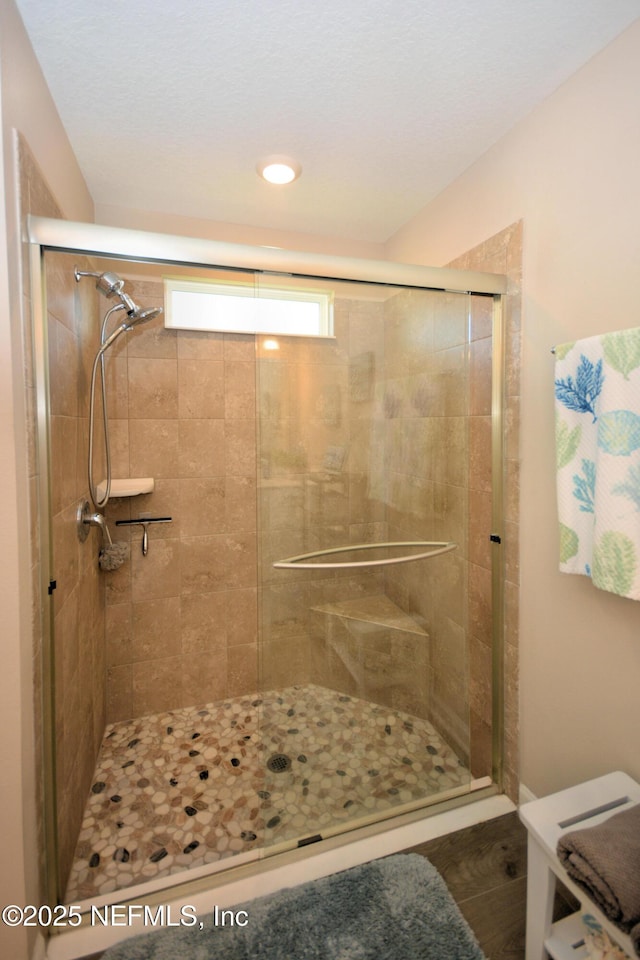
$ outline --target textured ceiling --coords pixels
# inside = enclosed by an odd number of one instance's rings
[[[17,0],[25,25],[95,202],[232,222],[383,242],[529,111],[640,15],[640,0],[191,0],[93,0]],[[302,178],[286,188],[269,186],[259,181],[254,168],[261,157],[276,153],[293,155],[303,166]]]

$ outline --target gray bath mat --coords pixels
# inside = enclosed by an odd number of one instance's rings
[[[422,856],[407,854],[388,857],[296,887],[287,889],[233,908],[240,920],[245,919],[238,911],[246,912],[246,926],[215,926],[210,915],[201,917],[204,929],[177,927],[132,938],[108,950],[102,960],[486,960],[475,939],[435,868]]]

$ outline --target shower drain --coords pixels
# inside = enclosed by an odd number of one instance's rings
[[[291,768],[291,761],[290,757],[284,754],[274,754],[267,760],[266,765],[269,770],[276,773],[283,772]]]

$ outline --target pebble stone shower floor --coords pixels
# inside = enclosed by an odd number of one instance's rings
[[[204,865],[280,841],[317,835],[332,824],[348,821],[469,783],[469,771],[428,721],[312,684],[151,715],[107,726],[66,890],[66,902],[75,902]]]

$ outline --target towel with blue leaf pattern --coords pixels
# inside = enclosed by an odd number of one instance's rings
[[[635,328],[585,339],[556,347],[556,368],[555,375],[557,486],[560,529],[560,571],[590,576],[595,587],[640,601],[640,328]]]

